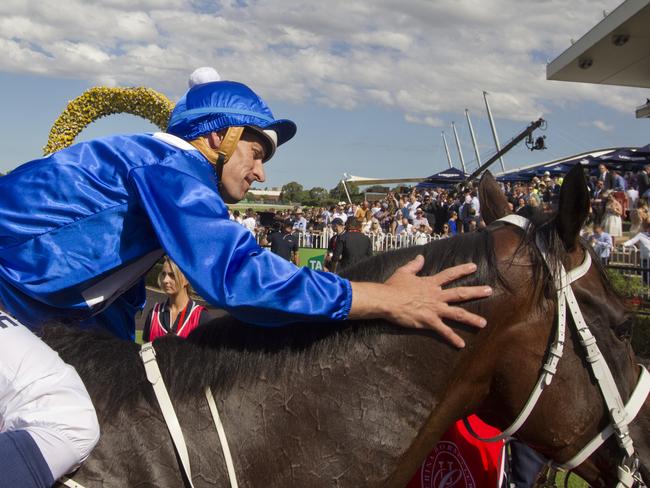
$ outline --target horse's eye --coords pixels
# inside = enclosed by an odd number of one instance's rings
[[[613,330],[616,336],[621,340],[631,340],[633,332],[634,325],[634,321],[632,319],[628,319],[620,324],[614,326]]]

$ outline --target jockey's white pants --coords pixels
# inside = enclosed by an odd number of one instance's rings
[[[99,426],[95,411],[84,384],[73,367],[64,363],[56,353],[24,326],[0,310],[0,432],[22,430],[27,431],[37,444],[55,479],[75,469],[90,453],[99,439]]]

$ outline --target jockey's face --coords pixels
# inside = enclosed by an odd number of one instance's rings
[[[235,203],[243,199],[250,187],[255,182],[261,182],[265,181],[265,173],[263,165],[263,161],[265,156],[265,148],[261,136],[251,132],[245,131],[240,139],[234,152],[228,162],[224,165],[221,179],[222,189],[222,197],[226,203]]]

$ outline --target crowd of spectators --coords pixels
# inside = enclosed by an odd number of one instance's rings
[[[434,188],[403,188],[399,191],[388,191],[384,197],[358,203],[341,202],[327,207],[303,208],[299,206],[287,209],[258,213],[249,208],[242,216],[238,210],[233,210],[231,218],[243,224],[262,242],[268,242],[266,236],[274,230],[287,229],[289,224],[293,234],[300,236],[300,246],[326,248],[332,235],[338,233],[331,224],[336,218],[344,224],[352,216],[359,222],[361,232],[371,237],[375,251],[385,249],[377,246],[388,236],[392,239],[392,247],[400,247],[400,243],[423,244],[433,239],[450,237],[458,233],[472,232],[484,226],[476,189],[472,187],[462,190]],[[633,235],[646,227],[650,220],[648,201],[650,194],[650,165],[637,172],[620,173],[601,164],[596,173],[587,176],[592,210],[583,234],[596,246],[596,242],[609,241],[603,235],[611,236],[611,246],[605,244],[601,256],[606,258],[625,228]],[[563,177],[547,172],[526,182],[502,182],[501,186],[515,212],[526,215],[537,212],[550,213],[556,208]]]

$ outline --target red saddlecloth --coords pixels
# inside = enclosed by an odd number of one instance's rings
[[[467,430],[462,421],[457,421],[445,434],[422,464],[418,471],[407,486],[407,488],[494,488],[498,486],[497,481],[501,479],[503,441],[491,443],[484,443],[474,438]],[[500,434],[499,430],[484,423],[477,416],[470,416],[469,421],[476,434],[483,438],[493,437]]]

